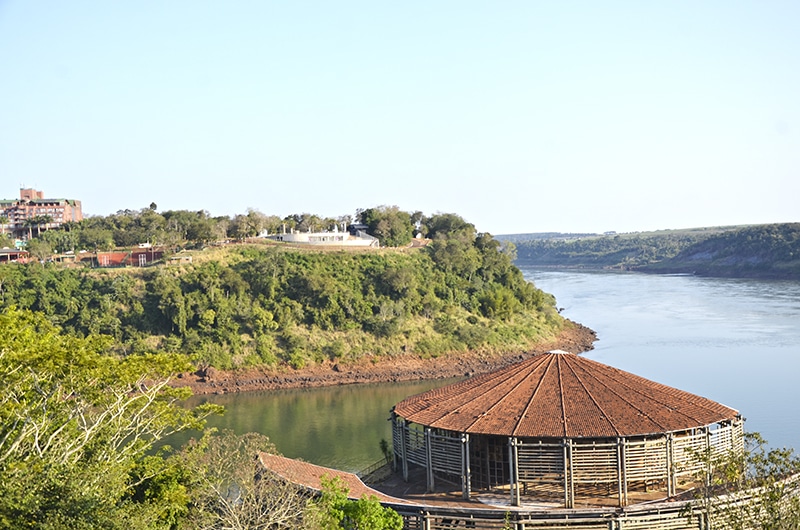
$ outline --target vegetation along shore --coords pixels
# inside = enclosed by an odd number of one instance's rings
[[[359,362],[343,365],[331,361],[297,370],[275,370],[260,368],[236,370],[218,370],[210,367],[190,373],[184,373],[172,383],[176,386],[188,386],[195,395],[214,394],[248,391],[319,387],[348,384],[393,382],[464,377],[485,373],[518,361],[529,355],[557,349],[577,353],[592,350],[596,335],[594,331],[580,324],[568,321],[555,338],[537,345],[527,352],[517,352],[489,355],[473,351],[433,358],[416,355],[405,355],[380,363],[367,358]]]

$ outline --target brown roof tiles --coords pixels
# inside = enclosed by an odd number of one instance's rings
[[[400,416],[417,424],[459,432],[541,438],[611,438],[680,431],[712,424],[737,417],[738,411],[702,397],[654,382],[581,356],[558,351],[532,357],[515,365],[454,384],[410,397],[396,405],[395,412]]]

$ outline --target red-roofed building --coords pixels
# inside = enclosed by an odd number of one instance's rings
[[[0,251],[0,263],[16,262],[19,263],[27,263],[29,258],[29,254],[27,251],[23,250],[7,248],[2,248]]]
[[[98,252],[96,255],[96,266],[101,267],[149,266],[163,257],[164,252],[162,249],[148,248],[142,248],[129,251],[118,251]]]

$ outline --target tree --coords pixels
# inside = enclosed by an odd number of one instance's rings
[[[52,256],[53,250],[50,244],[46,241],[36,238],[38,239],[32,239],[28,241],[25,248],[30,254],[33,257],[40,261],[44,261]]]
[[[371,208],[364,210],[360,213],[360,221],[368,226],[368,232],[379,239],[382,246],[396,247],[406,245],[413,239],[413,225],[411,219],[411,215],[406,212],[402,211],[396,206],[380,206],[375,208]]]
[[[38,216],[31,217],[25,220],[24,225],[28,228],[29,234],[28,239],[33,239],[33,234],[32,230],[35,226],[36,230],[36,234],[37,238],[40,234],[41,228],[44,225],[49,225],[53,220],[51,216],[47,215],[36,215]]]
[[[706,465],[699,480],[703,485],[698,491],[698,497],[695,508],[704,513],[714,529],[718,527],[733,530],[791,530],[800,528],[800,461],[791,448],[768,449],[766,441],[757,433],[746,433],[744,451],[717,454],[706,451],[695,456]]]
[[[0,214],[0,237],[1,237],[5,236],[7,228],[9,225],[9,219],[6,215],[2,214]]]
[[[354,501],[348,499],[348,489],[338,477],[332,478],[323,475],[321,479],[322,485],[322,494],[314,506],[309,518],[312,527],[324,530],[344,529],[349,530],[402,530],[404,522],[401,516],[390,508],[382,506],[375,496],[366,496]]]
[[[5,234],[0,233],[0,248],[8,248],[12,247],[14,243],[13,239],[9,236]]]
[[[147,490],[146,483],[164,470],[163,460],[147,454],[155,442],[176,431],[191,428],[202,428],[204,418],[219,407],[182,408],[178,403],[190,395],[188,390],[169,387],[171,375],[189,368],[184,358],[170,355],[137,355],[121,359],[103,354],[110,342],[102,336],[92,335],[82,338],[64,335],[41,315],[11,308],[0,313],[3,347],[0,351],[0,375],[4,388],[0,396],[0,527],[29,528],[155,528],[168,526],[161,516],[173,501],[169,495]]]
[[[475,227],[456,214],[450,213],[440,213],[432,216],[424,221],[427,232],[427,237],[434,239],[448,239],[452,240],[456,239],[465,242],[472,243],[476,236],[476,232]]]
[[[275,452],[274,446],[267,437],[257,433],[250,433],[238,436],[229,430],[219,434],[210,431],[200,441],[190,443],[175,459],[189,470],[193,479],[188,492],[193,502],[187,518],[187,528],[206,530],[226,529],[243,530],[290,529],[305,527],[303,520],[310,500],[295,486],[257,465],[258,452]]]

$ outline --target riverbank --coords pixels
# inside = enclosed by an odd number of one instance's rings
[[[350,384],[392,382],[439,379],[470,376],[491,371],[521,360],[529,355],[559,349],[573,353],[581,353],[591,350],[597,337],[594,331],[580,324],[567,320],[567,324],[556,339],[541,344],[525,353],[515,352],[504,355],[489,355],[477,353],[468,353],[430,358],[422,358],[416,355],[410,355],[387,358],[373,358],[350,364],[331,362],[298,370],[287,368],[283,370],[257,369],[223,371],[210,368],[192,373],[182,374],[175,381],[175,386],[189,386],[196,395],[219,394],[239,392],[330,386]]]

